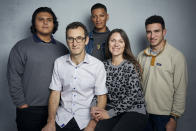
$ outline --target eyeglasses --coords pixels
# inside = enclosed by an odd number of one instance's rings
[[[78,43],[82,42],[85,38],[86,37],[79,36],[75,38],[71,37],[69,37],[67,38],[67,42],[72,43],[74,42],[74,40]]]

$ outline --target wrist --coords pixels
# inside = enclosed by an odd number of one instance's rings
[[[22,104],[24,105],[18,106],[18,108],[23,109],[24,108],[28,108],[28,105],[26,104]]]
[[[48,119],[47,122],[49,124],[55,124],[55,119]]]
[[[170,115],[169,117],[174,120],[177,121],[178,119],[178,117],[174,115]]]

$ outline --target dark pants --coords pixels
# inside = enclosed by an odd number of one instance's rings
[[[107,119],[99,121],[96,126],[95,131],[143,131],[146,125],[147,121],[147,117],[146,115],[135,112],[130,112],[128,113],[124,113],[115,117],[111,118],[112,119]]]
[[[159,115],[149,114],[148,122],[147,126],[144,131],[166,131],[166,125],[170,119],[169,115]]]
[[[37,107],[30,107],[22,109],[18,109],[17,107],[16,112],[16,122],[18,130],[19,131],[41,131],[41,130],[47,122],[48,112],[47,106],[41,107],[43,106],[39,107],[35,106]]]
[[[56,131],[82,131],[84,130],[80,130],[80,129],[77,123],[73,117],[62,129],[57,123],[56,126]]]

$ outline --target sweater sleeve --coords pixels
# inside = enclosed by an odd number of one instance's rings
[[[22,51],[16,46],[14,46],[11,51],[10,53],[8,62],[7,67],[7,75],[9,87],[9,91],[14,104],[18,107],[19,106],[26,104],[23,91],[22,77],[23,77],[25,63],[24,62],[24,54],[22,54]]]
[[[178,55],[176,55],[173,61],[174,61],[174,94],[173,105],[172,109],[171,114],[178,116],[180,116],[184,113],[185,107],[186,90],[187,86],[188,80],[187,68],[186,61],[183,55],[181,53]]]

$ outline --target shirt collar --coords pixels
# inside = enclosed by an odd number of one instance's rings
[[[79,65],[85,63],[89,64],[90,62],[89,56],[86,52],[85,55],[84,61],[79,64]],[[66,61],[72,63],[73,64],[72,60],[71,59],[70,54],[68,54],[66,58]],[[74,63],[74,65],[75,65],[75,64]]]
[[[165,48],[167,45],[167,41],[165,39],[165,44],[162,50],[161,51],[156,53],[157,52],[152,52],[152,48],[151,50],[150,46],[144,50],[144,54],[146,54],[148,56],[157,56],[162,53]]]
[[[33,36],[34,41],[38,43],[41,43],[39,42],[44,43],[49,43],[56,44],[56,42],[52,35],[51,36],[51,41],[49,42],[45,42],[39,38],[35,33]]]

